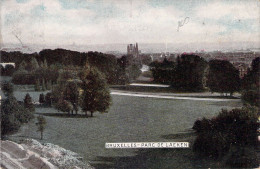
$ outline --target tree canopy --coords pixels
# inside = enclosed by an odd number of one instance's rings
[[[109,89],[107,85],[106,80],[104,77],[104,75],[95,68],[91,67],[93,68],[86,68],[86,74],[84,78],[83,76],[82,90],[83,90],[81,98],[81,107],[84,112],[87,113],[88,111],[91,112],[91,116],[93,116],[93,113],[97,111],[100,112],[106,112],[108,109],[111,103],[111,99]]]
[[[212,92],[229,93],[231,94],[235,92],[240,90],[240,83],[239,72],[229,61],[221,60],[211,60],[209,63],[209,71],[207,79],[207,85],[210,89]]]

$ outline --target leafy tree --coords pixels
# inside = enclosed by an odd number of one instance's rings
[[[44,69],[47,69],[48,67],[47,61],[48,60],[44,59],[43,66]]]
[[[38,130],[41,134],[41,141],[43,138],[43,133],[45,129],[47,123],[45,118],[41,115],[37,117],[37,123],[36,124],[38,128],[37,132]]]
[[[30,63],[29,68],[30,66],[29,70],[33,71],[39,69],[39,65],[35,57],[32,57]]]
[[[197,133],[197,137],[193,145],[193,150],[197,153],[204,156],[209,157],[227,159],[227,163],[233,167],[247,167],[254,168],[258,166],[257,155],[253,156],[249,155],[251,152],[245,152],[243,148],[255,149],[258,144],[258,131],[257,131],[259,127],[258,118],[259,115],[256,107],[249,106],[239,109],[237,108],[229,111],[227,110],[222,110],[217,117],[210,119],[203,118],[202,120],[197,120],[194,124],[193,128]],[[237,159],[243,160],[239,165]]]
[[[27,64],[24,59],[19,65],[18,70],[19,71],[26,70]]]
[[[51,80],[48,80],[46,85],[46,89],[49,90],[51,90],[52,86]]]
[[[101,72],[100,72],[95,68],[85,69],[86,73],[87,71],[86,75],[83,80],[82,88],[83,92],[81,98],[81,107],[83,111],[87,114],[88,110],[91,114],[91,118],[92,117],[94,112],[98,111],[99,112],[106,112],[108,109],[111,103],[111,98],[108,86],[107,85],[106,80]]]
[[[32,99],[28,93],[27,93],[24,99],[24,107],[29,110],[29,111],[34,112],[35,109],[33,103],[32,104]]]
[[[18,103],[15,97],[11,95],[10,95],[6,98],[8,99],[4,99],[1,104],[1,112],[0,116],[1,124],[1,135],[11,134],[15,132],[17,132],[21,125],[21,124],[29,122],[33,117],[33,114]]]
[[[63,91],[63,95],[62,98],[67,101],[68,101],[72,104],[73,108],[72,113],[73,115],[73,111],[74,109],[77,115],[78,110],[79,101],[79,99],[80,101],[79,96],[80,98],[79,93],[80,95],[79,90],[79,86],[77,82],[77,81],[73,80],[75,81],[68,81]]]
[[[52,93],[51,94],[50,92],[46,94],[45,97],[45,104],[49,106],[53,106],[52,105],[53,100]]]
[[[246,75],[242,80],[242,90],[243,88],[242,96],[242,100],[246,103],[256,106],[260,108],[260,78],[259,80],[260,74],[260,57],[257,57],[252,61],[251,68]]]
[[[8,76],[12,76],[13,72],[14,74],[15,68],[13,65],[9,64],[7,64],[4,69],[4,74],[2,75]]]
[[[201,57],[196,55],[190,54],[184,54],[179,58],[177,58],[177,63],[176,67],[172,73],[171,84],[174,88],[182,90],[187,90],[192,91],[203,90],[204,86],[203,85],[203,79],[207,65],[207,62]]]
[[[69,115],[70,113],[73,109],[73,105],[69,102],[61,98],[55,105],[55,108],[60,111],[65,112],[67,112]]]
[[[44,104],[45,102],[44,94],[42,92],[39,96],[39,102],[40,104]]]
[[[240,90],[240,83],[239,72],[230,62],[223,60],[211,60],[209,63],[209,71],[207,81],[207,85],[210,89],[212,92],[229,93],[231,95],[235,92]]]
[[[42,91],[45,91],[46,89],[46,85],[44,77],[42,80]]]
[[[160,63],[157,61],[151,63],[150,65],[154,80],[156,82],[167,84],[169,84],[171,81],[173,74],[173,72],[175,68],[175,63],[171,61],[169,61],[165,58],[163,62],[161,63]]]
[[[8,97],[8,96],[13,95],[13,85],[9,82],[5,82],[1,84],[1,88],[4,94],[4,95]]]
[[[40,84],[39,79],[37,79],[34,87],[35,89],[35,91],[40,91]]]

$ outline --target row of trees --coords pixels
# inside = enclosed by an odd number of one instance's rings
[[[37,79],[42,80],[38,77],[44,78],[46,82],[47,81],[51,81],[55,84],[59,71],[60,70],[73,69],[77,69],[79,70],[87,64],[90,66],[94,66],[105,75],[106,79],[109,84],[124,84],[136,78],[140,73],[140,66],[135,62],[129,62],[129,58],[132,56],[124,56],[121,58],[117,58],[113,55],[105,54],[97,52],[91,52],[83,53],[62,49],[57,49],[53,50],[47,49],[38,53],[30,54],[25,54],[18,52],[3,52],[1,58],[3,62],[14,62],[16,65],[16,70],[13,76],[13,83],[18,84],[36,84]]]
[[[205,80],[204,78],[206,73],[207,67],[208,66],[206,61],[202,58],[200,56],[194,55],[183,54],[183,55],[177,57],[176,62],[171,61],[167,61],[166,57],[162,63],[160,63],[156,61],[151,63],[150,65],[151,69],[154,79],[154,81],[161,83],[169,84],[173,87],[179,90],[183,90],[194,91],[203,90],[203,89],[205,85]]]
[[[259,87],[259,57],[253,60],[252,68],[249,72],[244,78],[245,79],[240,79],[239,75],[239,71],[229,62],[224,60],[212,60],[207,62],[202,58],[198,56],[194,55],[188,55],[184,54],[177,57],[176,62],[170,61],[166,59],[161,63],[157,62],[152,62],[150,65],[153,76],[155,82],[169,84],[176,89],[179,90],[197,91],[205,89],[207,87],[213,92],[228,93],[232,94],[237,91],[240,91],[241,87],[244,89],[251,90],[255,89],[258,84]],[[252,82],[253,86],[248,84]]]

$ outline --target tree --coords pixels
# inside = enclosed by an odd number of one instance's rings
[[[18,67],[18,71],[26,70],[27,63],[26,63],[24,59],[19,65]]]
[[[222,110],[215,118],[209,119],[204,118],[195,122],[193,128],[196,131],[197,137],[194,142],[193,146],[193,150],[201,156],[203,155],[207,157],[219,158],[226,159],[226,162],[232,165],[232,167],[240,167],[253,168],[258,167],[257,156],[250,156],[251,152],[245,152],[244,148],[256,149],[258,145],[258,131],[259,125],[258,121],[259,113],[256,107],[250,106],[239,108],[228,111],[229,110]],[[240,159],[241,163],[236,160]]]
[[[252,61],[251,68],[242,80],[242,88],[243,90],[242,95],[242,99],[244,103],[248,103],[252,105],[257,106],[260,108],[260,78],[259,80],[260,74],[260,57],[257,57]]]
[[[18,131],[18,130],[23,123],[27,123],[28,122],[33,118],[33,114],[18,103],[15,97],[11,95],[10,94],[7,98],[2,101],[1,106],[1,112],[0,116],[1,124],[1,135],[11,134]]]
[[[8,76],[12,76],[13,72],[14,74],[15,67],[13,65],[9,64],[7,64],[4,69],[5,71],[4,70],[5,74],[4,75]]]
[[[48,67],[47,61],[48,60],[44,59],[43,66],[44,69],[47,69]]]
[[[177,64],[175,68],[172,73],[171,84],[171,86],[177,89],[183,90],[194,91],[203,90],[204,88],[203,83],[203,79],[207,65],[207,62],[201,57],[196,55],[190,54],[182,54],[181,57],[177,58]]]
[[[39,69],[39,65],[35,57],[32,57],[31,61],[30,62],[30,70],[35,70]]]
[[[52,86],[51,80],[48,80],[46,85],[46,89],[49,90],[51,90]]]
[[[45,91],[46,89],[46,85],[44,77],[42,80],[42,91]]]
[[[4,82],[3,84],[2,82],[1,88],[5,96],[8,96],[13,95],[13,85],[9,82]]]
[[[45,129],[46,123],[47,123],[45,118],[41,115],[37,117],[37,123],[36,124],[38,128],[37,132],[38,130],[41,134],[41,141],[43,138],[43,133]]]
[[[69,102],[61,98],[55,105],[55,108],[60,111],[65,112],[67,112],[69,115],[70,113],[73,109],[73,105]]]
[[[42,92],[39,96],[39,102],[40,104],[44,104],[45,102],[44,94]]]
[[[73,107],[72,114],[74,109],[77,115],[78,110],[79,100],[80,100],[79,97],[79,89],[78,82],[74,80],[75,81],[69,81],[67,82],[65,87],[63,91],[63,95],[62,98],[67,101],[71,103]]]
[[[106,80],[101,72],[100,72],[95,68],[86,68],[85,72],[88,72],[84,78],[83,81],[82,88],[83,92],[81,98],[81,107],[83,111],[87,114],[88,110],[91,114],[91,118],[92,117],[94,112],[98,111],[99,112],[106,112],[108,109],[111,103],[111,98],[109,89],[107,85]]]
[[[209,63],[209,71],[207,81],[207,85],[210,89],[212,92],[229,93],[230,93],[231,96],[234,92],[239,91],[240,87],[240,83],[239,72],[230,62],[223,60],[211,60]]]
[[[40,84],[39,79],[37,79],[34,87],[35,89],[35,91],[40,91]]]
[[[169,61],[165,58],[163,62],[161,63],[160,63],[157,61],[151,63],[150,65],[154,80],[156,82],[167,84],[169,84],[171,81],[173,74],[173,72],[175,68],[175,63],[171,61]]]
[[[24,107],[29,110],[29,111],[34,112],[35,109],[33,103],[32,104],[32,99],[28,93],[27,93],[24,99]]]
[[[51,94],[50,92],[46,94],[45,97],[45,104],[49,106],[53,106],[52,105],[53,100],[52,93]]]

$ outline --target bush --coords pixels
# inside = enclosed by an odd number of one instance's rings
[[[251,147],[232,147],[229,152],[227,156],[227,160],[224,162],[228,165],[232,167],[255,168],[259,167],[259,161],[257,157],[257,152],[256,154],[255,148]]]
[[[242,93],[242,97],[241,98],[245,104],[246,103],[251,104],[251,105],[256,106],[259,108],[260,108],[260,91],[256,89],[249,89],[251,90],[247,90]]]
[[[14,84],[27,85],[31,85],[36,83],[36,79],[35,75],[31,73],[22,72],[18,71],[20,72],[16,72],[13,74],[12,81]]]
[[[30,111],[26,109],[21,105],[19,104],[15,98],[16,97],[10,96],[7,99],[3,100],[3,101],[1,105],[1,128],[1,132],[2,136],[7,134],[11,134],[15,132],[20,128],[21,124],[29,122],[34,116],[33,115]]]
[[[248,107],[244,107],[240,109],[234,109],[230,111],[222,110],[217,117],[211,119],[207,119],[203,118],[202,120],[197,120],[194,124],[193,128],[197,133],[197,137],[195,141],[193,146],[193,150],[197,153],[201,155],[208,156],[214,158],[219,158],[227,155],[230,150],[232,146],[239,147],[256,147],[258,143],[257,136],[257,130],[259,126],[258,119],[258,108],[249,106]],[[232,165],[232,158],[230,158],[228,163]],[[249,165],[251,164],[243,164],[242,166]],[[238,154],[238,156],[242,156],[242,154]]]

